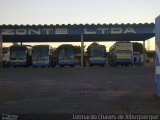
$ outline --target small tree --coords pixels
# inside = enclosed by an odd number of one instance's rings
[[[80,54],[81,52],[81,47],[79,46],[74,46],[75,52],[75,54]]]
[[[98,43],[94,42],[90,44],[87,49],[87,53],[88,53],[90,46],[96,45],[100,45]]]
[[[141,43],[136,42],[132,43],[133,45],[133,52],[140,52],[138,53],[143,54],[143,45]],[[146,51],[146,50],[145,49],[145,51]]]

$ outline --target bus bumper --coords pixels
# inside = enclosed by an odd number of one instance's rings
[[[75,65],[75,61],[65,61],[61,60],[57,62],[59,63],[57,64],[62,65]]]
[[[32,66],[34,67],[43,66],[49,66],[50,64],[48,61],[46,62],[32,62]]]
[[[134,62],[132,60],[124,59],[119,59],[114,61],[116,62],[114,63],[119,64],[132,64]]]
[[[27,66],[27,65],[26,61],[16,62],[10,61],[10,66]]]
[[[96,60],[90,60],[89,63],[91,65],[105,65],[106,63],[106,61]]]

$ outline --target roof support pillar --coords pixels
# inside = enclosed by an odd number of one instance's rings
[[[143,63],[145,66],[146,61],[146,57],[145,54],[146,56],[145,45],[145,41],[143,41]]]
[[[84,37],[82,33],[81,35],[81,65],[82,69],[84,65],[83,66],[84,62],[84,58],[83,60],[84,55],[84,51],[83,53],[84,49],[84,44],[83,37]]]
[[[0,37],[0,68],[4,67],[3,66],[3,51],[2,53],[3,47],[2,49],[3,45],[2,47],[3,40],[1,39],[3,39],[1,35]]]

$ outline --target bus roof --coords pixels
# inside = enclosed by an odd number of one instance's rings
[[[51,45],[35,45],[32,47],[49,47]]]
[[[12,45],[11,47],[10,45],[10,50],[22,50],[31,49],[33,47],[29,45]]]
[[[57,48],[69,47],[75,47],[73,45],[69,44],[64,44],[62,45],[61,45]]]

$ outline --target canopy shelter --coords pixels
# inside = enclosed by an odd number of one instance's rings
[[[0,36],[2,36],[2,41],[6,43],[11,42],[81,42],[82,53],[81,54],[81,62],[83,67],[83,42],[105,41],[144,41],[155,36],[155,24],[153,23],[149,23],[151,24],[145,23],[146,24],[139,23],[141,24],[96,24],[98,25],[93,24],[89,25],[90,24],[84,24],[86,25],[81,24],[77,25],[78,24],[70,25],[71,24],[66,25],[62,24],[63,25],[0,25]],[[144,46],[145,48],[145,43]]]
[[[155,34],[155,26],[153,23],[149,24],[147,23],[143,24],[138,24],[99,24],[95,25],[93,24],[89,25],[89,24],[84,25],[80,24],[68,25],[1,25],[0,28],[0,35],[3,36],[3,42],[80,42],[81,40],[81,35],[83,35],[83,38],[85,42],[99,41],[144,41],[154,36]]]

